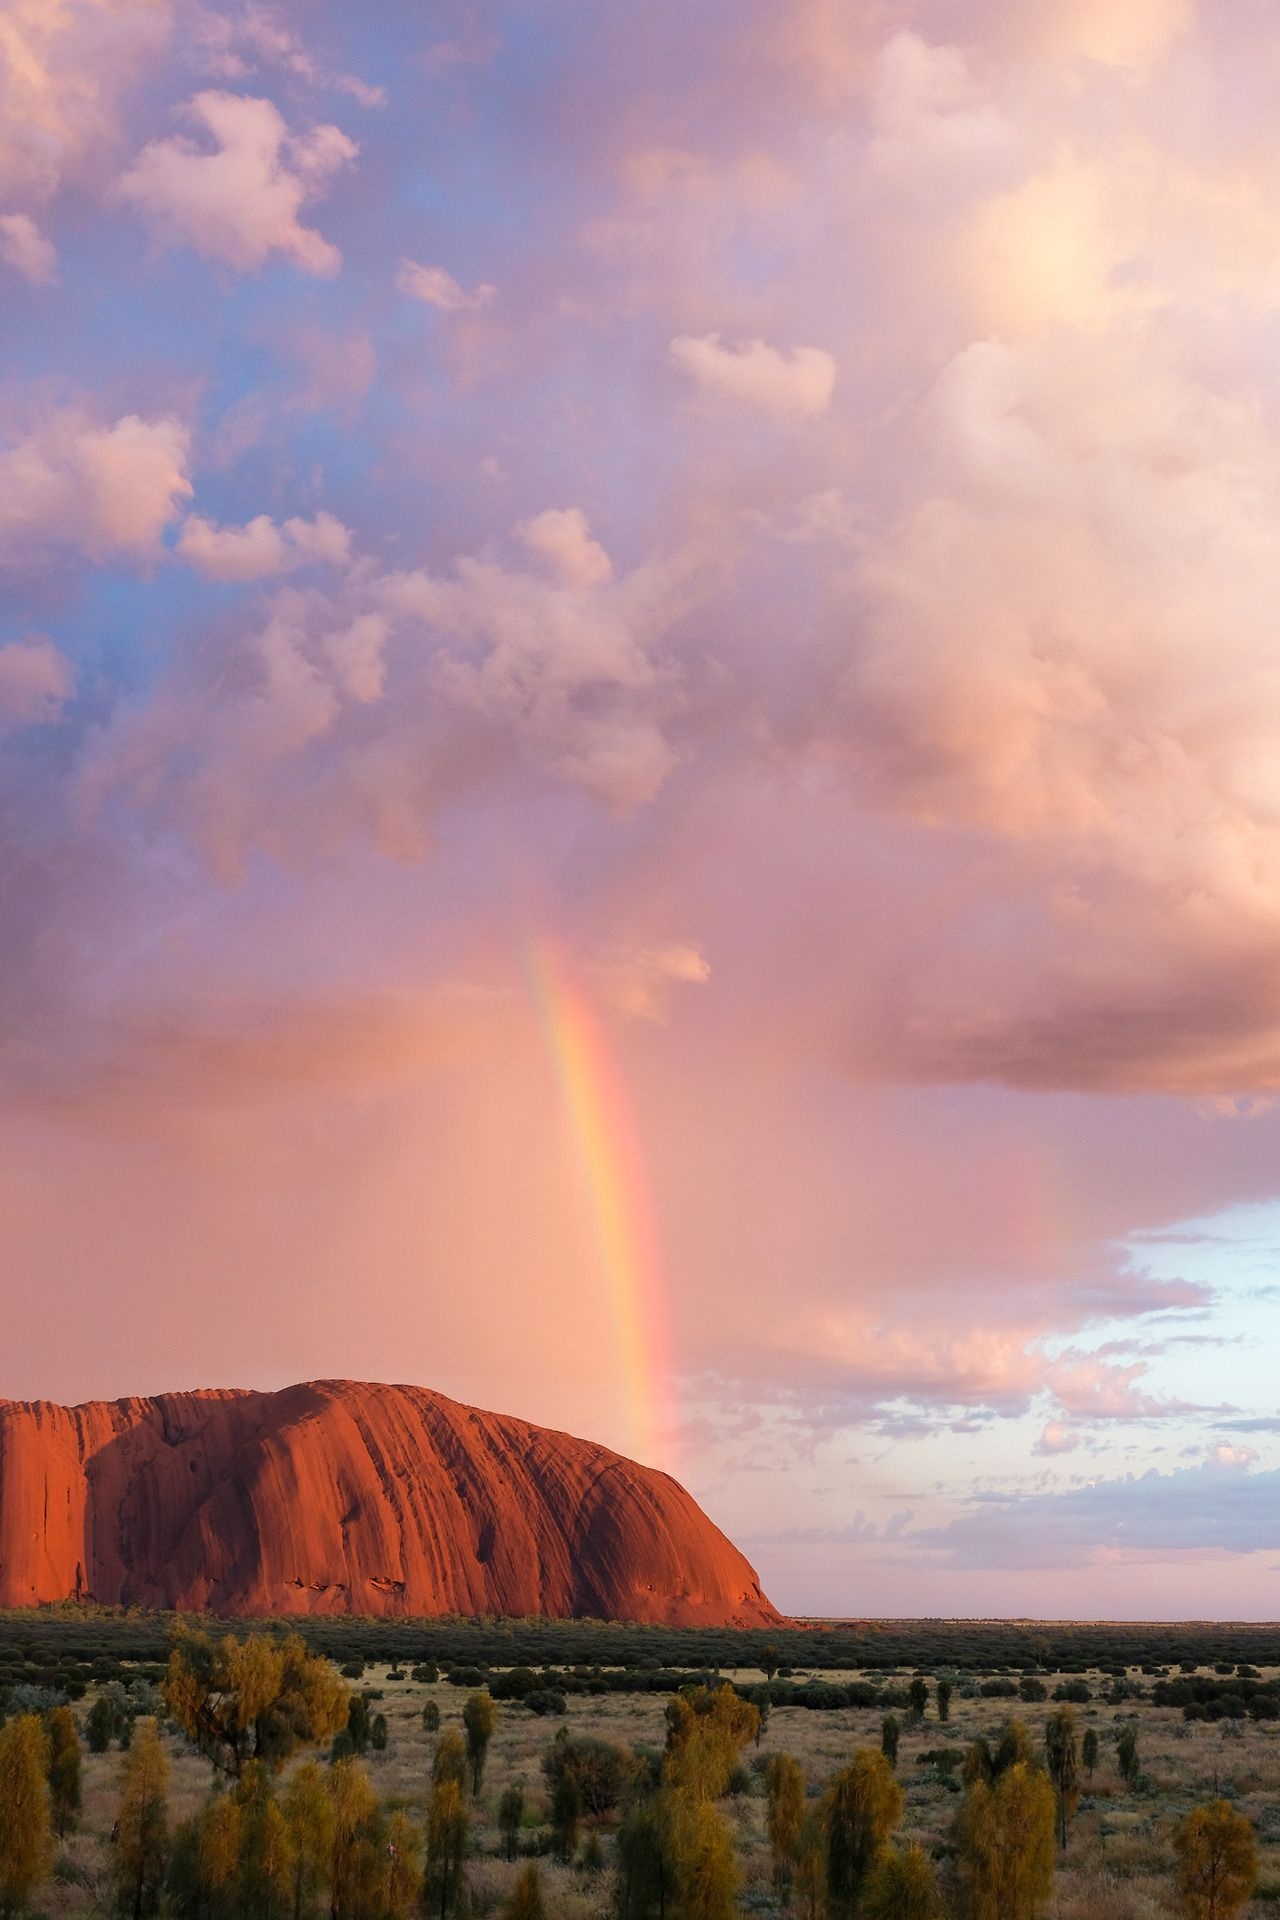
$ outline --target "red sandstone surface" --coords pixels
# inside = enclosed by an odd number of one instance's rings
[[[210,1391],[64,1406],[0,1401],[0,1606],[23,1606],[71,1598],[238,1615],[302,1614],[583,1616],[677,1624],[770,1624],[778,1619],[749,1564],[675,1481],[590,1442],[464,1406],[426,1389],[326,1380],[276,1392]]]

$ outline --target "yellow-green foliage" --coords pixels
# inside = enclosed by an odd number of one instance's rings
[[[288,1781],[282,1800],[292,1851],[292,1910],[298,1920],[309,1920],[328,1885],[334,1838],[334,1810],[325,1775],[313,1760],[298,1768]]]
[[[757,1735],[760,1717],[758,1710],[726,1684],[714,1690],[706,1687],[688,1688],[675,1696],[667,1709],[668,1740],[664,1771],[665,1784],[688,1791],[697,1799],[712,1801],[724,1794],[743,1747]]]
[[[803,1769],[794,1757],[785,1753],[770,1755],[765,1774],[766,1802],[766,1824],[773,1864],[775,1883],[783,1893],[790,1887],[806,1813],[806,1783]]]
[[[518,1875],[510,1898],[505,1909],[505,1920],[546,1920],[546,1911],[542,1895],[540,1879],[536,1865],[531,1862],[523,1867]]]
[[[22,1714],[0,1729],[0,1915],[5,1920],[23,1912],[35,1890],[46,1877],[52,1865],[52,1828],[48,1779],[49,1746],[44,1726],[36,1714]]]
[[[74,1829],[81,1804],[81,1749],[75,1718],[70,1708],[64,1705],[56,1708],[49,1714],[47,1722],[49,1745],[49,1778],[52,1820],[55,1832],[62,1837]]]
[[[466,1732],[466,1751],[471,1774],[472,1794],[478,1796],[482,1785],[485,1763],[490,1742],[498,1723],[498,1710],[490,1694],[486,1691],[472,1693],[466,1701],[463,1712],[463,1719]]]
[[[140,1720],[123,1766],[111,1866],[112,1887],[116,1911],[137,1920],[160,1911],[168,1854],[168,1815],[169,1763],[155,1719]]]
[[[1259,1852],[1255,1830],[1249,1821],[1221,1798],[1192,1811],[1179,1825],[1174,1834],[1174,1850],[1178,1865],[1177,1884],[1182,1911],[1192,1920],[1230,1920],[1248,1905],[1258,1878]]]
[[[892,1849],[884,1851],[870,1874],[859,1913],[859,1920],[938,1920],[941,1910],[936,1874],[932,1863],[919,1844],[914,1843],[901,1850]]]
[[[166,1707],[190,1739],[218,1766],[237,1776],[252,1759],[278,1770],[300,1746],[326,1741],[346,1725],[349,1707],[348,1691],[327,1659],[310,1655],[298,1635],[280,1639],[264,1634],[219,1639],[186,1629],[178,1633],[169,1661],[165,1687]]]
[[[956,1827],[968,1920],[1033,1920],[1047,1902],[1052,1888],[1054,1861],[1055,1797],[1047,1777],[1020,1759],[1001,1774],[993,1786],[980,1779],[971,1786]]]
[[[433,1786],[427,1814],[425,1908],[427,1915],[446,1920],[462,1907],[465,1888],[464,1863],[467,1843],[468,1819],[463,1783],[454,1776],[437,1779]]]
[[[867,1880],[889,1836],[901,1817],[903,1794],[884,1752],[862,1747],[832,1781],[825,1800],[827,1847],[827,1900],[830,1913],[838,1920],[854,1914]]]

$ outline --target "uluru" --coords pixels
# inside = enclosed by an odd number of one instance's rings
[[[203,1611],[226,1617],[337,1614],[414,1617],[453,1614],[598,1618],[684,1625],[769,1625],[778,1619],[751,1566],[675,1480],[598,1445],[514,1418],[480,1411],[421,1387],[320,1380],[277,1391],[209,1390],[63,1406],[0,1400],[0,1607],[70,1601]]]

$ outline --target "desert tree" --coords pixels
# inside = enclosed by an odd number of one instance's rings
[[[832,1781],[826,1797],[827,1905],[833,1920],[852,1920],[875,1862],[902,1814],[903,1793],[883,1752],[860,1748]]]
[[[424,1732],[430,1735],[437,1734],[440,1728],[441,1718],[440,1709],[437,1703],[429,1700],[423,1705],[421,1717]]]
[[[1063,1705],[1047,1717],[1045,1728],[1045,1752],[1047,1768],[1056,1798],[1059,1844],[1065,1850],[1069,1820],[1079,1801],[1079,1747],[1074,1713],[1070,1705]]]
[[[655,1920],[667,1914],[675,1896],[660,1796],[651,1794],[635,1800],[625,1813],[618,1830],[617,1845],[618,1872],[616,1890],[616,1908],[620,1920]]]
[[[1031,1739],[1025,1724],[1021,1720],[1012,1719],[1005,1725],[992,1757],[992,1775],[995,1780],[1016,1765],[1021,1764],[1029,1768],[1035,1765]]]
[[[582,1792],[576,1776],[569,1772],[562,1772],[553,1779],[550,1800],[550,1815],[552,1850],[556,1858],[565,1864],[571,1860],[577,1847],[582,1813]]]
[[[471,1779],[471,1790],[474,1797],[480,1794],[489,1746],[498,1722],[498,1710],[488,1691],[478,1691],[469,1696],[464,1706],[463,1719],[466,1735],[466,1750]]]
[[[1259,1867],[1259,1848],[1253,1824],[1224,1800],[1218,1799],[1189,1813],[1175,1829],[1173,1843],[1177,1866],[1177,1890],[1182,1913],[1190,1920],[1232,1920],[1248,1905],[1257,1882]]]
[[[790,1889],[806,1814],[806,1784],[803,1768],[791,1754],[777,1753],[770,1756],[765,1773],[766,1807],[766,1825],[772,1858],[774,1883],[784,1901],[789,1901]]]
[[[953,1693],[953,1683],[946,1679],[941,1679],[937,1682],[936,1689],[937,1713],[939,1722],[944,1724],[949,1721],[950,1705]]]
[[[672,1846],[681,1920],[735,1920],[738,1878],[731,1831],[726,1820],[709,1800],[697,1798],[686,1790],[672,1795]]]
[[[308,1761],[291,1773],[281,1800],[292,1851],[291,1920],[312,1920],[329,1885],[334,1839],[334,1808],[325,1777],[316,1762]]]
[[[141,1720],[123,1768],[115,1824],[115,1844],[110,1868],[115,1911],[125,1920],[144,1920],[160,1911],[164,1889],[168,1850],[168,1809],[169,1763],[155,1718]]]
[[[926,1713],[929,1695],[928,1682],[923,1678],[918,1676],[912,1679],[908,1688],[908,1700],[912,1716],[917,1719],[923,1719]]]
[[[958,1819],[956,1836],[961,1880],[966,1898],[966,1920],[1032,1920],[1043,1908],[1052,1890],[1056,1810],[1053,1790],[1045,1774],[1018,1760],[991,1784],[979,1779],[971,1786]]]
[[[328,1740],[347,1724],[349,1709],[348,1691],[326,1659],[310,1655],[299,1636],[280,1639],[264,1634],[216,1639],[204,1633],[181,1629],[171,1651],[164,1691],[167,1711],[199,1749],[220,1769],[235,1777],[254,1759],[277,1771],[299,1747]]]
[[[1087,1777],[1091,1781],[1097,1764],[1099,1749],[1098,1735],[1095,1729],[1089,1728],[1084,1732],[1081,1748],[1082,1760]]]
[[[1140,1764],[1136,1729],[1131,1724],[1121,1730],[1117,1742],[1117,1764],[1122,1778],[1130,1788],[1136,1786],[1140,1773]]]
[[[725,1793],[744,1746],[754,1739],[759,1725],[759,1710],[726,1683],[716,1688],[698,1687],[685,1689],[673,1697],[666,1710],[667,1742],[662,1779],[671,1787],[688,1791],[697,1800],[714,1801]]]
[[[463,1782],[452,1775],[435,1780],[428,1805],[426,1836],[424,1910],[431,1920],[449,1920],[464,1909],[466,1891],[465,1864],[468,1836],[468,1815]]]
[[[871,1872],[859,1910],[859,1920],[939,1920],[942,1910],[934,1865],[921,1847],[914,1843],[903,1849],[886,1849]]]
[[[825,1920],[826,1906],[826,1867],[827,1861],[826,1826],[823,1808],[820,1804],[809,1808],[798,1842],[791,1890],[793,1906],[800,1920]]]
[[[48,1777],[49,1740],[39,1715],[24,1712],[0,1728],[0,1920],[10,1920],[26,1911],[32,1894],[50,1872],[53,1856],[52,1823]]]
[[[284,1810],[263,1786],[253,1797],[243,1820],[239,1902],[241,1920],[287,1920],[292,1911],[294,1882],[294,1845]]]
[[[536,1865],[530,1861],[521,1870],[517,1877],[510,1897],[504,1909],[504,1920],[546,1920],[546,1908],[543,1900],[540,1877]]]
[[[55,1833],[61,1838],[75,1829],[81,1804],[81,1748],[75,1718],[69,1706],[63,1705],[53,1709],[46,1721],[49,1752],[49,1780],[52,1822]]]
[[[384,1825],[377,1798],[363,1764],[351,1757],[337,1761],[330,1770],[329,1787],[333,1816],[330,1888],[331,1920],[368,1920],[382,1902],[385,1855]]]
[[[432,1780],[433,1786],[452,1780],[461,1787],[465,1786],[468,1768],[466,1748],[461,1734],[453,1726],[444,1731],[436,1744],[432,1764]]]
[[[900,1723],[892,1713],[883,1718],[881,1728],[881,1751],[891,1768],[896,1768],[901,1734]]]
[[[512,1783],[504,1790],[498,1803],[498,1822],[506,1857],[510,1861],[515,1859],[525,1808],[525,1796],[523,1786]]]
[[[381,1920],[409,1920],[417,1911],[423,1883],[421,1835],[403,1810],[394,1811],[386,1825],[385,1848],[385,1864],[381,1894]]]

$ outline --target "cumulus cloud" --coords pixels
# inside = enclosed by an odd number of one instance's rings
[[[57,719],[74,688],[75,674],[71,664],[52,641],[44,636],[35,635],[0,645],[0,726],[43,724]]]
[[[162,532],[192,490],[187,474],[189,430],[171,416],[150,420],[128,414],[108,426],[92,421],[79,407],[56,408],[0,448],[0,559],[27,561],[48,548],[68,546],[100,559],[119,554],[142,560],[155,554]]]
[[[491,304],[496,297],[497,287],[482,282],[468,292],[445,267],[423,265],[407,257],[402,257],[397,274],[396,285],[400,291],[444,313],[472,312],[481,310]]]
[[[386,851],[419,856],[444,800],[519,764],[580,790],[619,813],[641,806],[655,796],[676,762],[665,728],[675,697],[674,678],[661,659],[662,637],[698,590],[684,565],[653,562],[619,579],[583,580],[577,546],[578,576],[511,569],[464,555],[450,573],[353,571],[349,583],[329,593],[281,588],[213,653],[197,653],[142,710],[123,710],[98,738],[82,772],[80,794],[91,813],[113,792],[181,823],[220,874],[236,874],[253,846],[291,856],[364,832]],[[266,557],[296,560],[299,536],[268,522],[263,530],[195,528],[193,557],[227,578],[251,579]],[[327,533],[315,523],[336,553],[342,528]],[[668,954],[666,970],[693,963]]]
[[[210,579],[231,582],[249,582],[284,575],[311,564],[345,566],[350,556],[350,533],[332,514],[322,511],[309,521],[294,516],[279,526],[267,515],[259,515],[243,527],[220,527],[196,514],[185,519],[176,547],[176,554]]]
[[[607,552],[592,535],[585,516],[579,508],[547,509],[519,523],[516,529],[517,536],[529,550],[543,560],[555,576],[568,586],[593,587],[612,579],[613,567]]]
[[[0,259],[34,285],[46,285],[55,277],[57,264],[56,249],[42,233],[32,218],[24,213],[0,214]]]
[[[836,381],[836,362],[831,354],[817,347],[798,347],[786,353],[757,338],[736,346],[725,343],[716,331],[702,336],[679,335],[670,343],[671,362],[705,391],[779,418],[812,419],[824,413],[830,404]]]
[[[292,134],[272,101],[208,89],[194,96],[182,111],[206,137],[205,143],[182,134],[150,142],[116,184],[116,194],[139,214],[162,242],[185,246],[243,272],[255,271],[276,251],[307,273],[327,278],[342,265],[338,249],[299,218],[303,206],[326,192],[335,174],[356,158],[358,147],[336,125],[320,124],[304,134]]]

